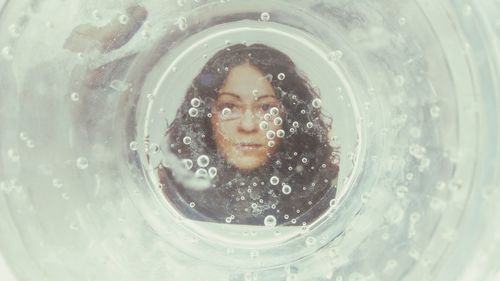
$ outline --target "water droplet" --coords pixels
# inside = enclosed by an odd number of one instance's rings
[[[286,184],[284,184],[282,188],[282,190],[283,194],[287,194],[286,195],[290,194],[292,190],[290,186]]]
[[[35,146],[34,142],[31,140],[27,140],[26,145],[28,148],[34,148]]]
[[[80,97],[79,93],[75,92],[71,93],[70,96],[71,100],[76,101],[74,102],[79,101]]]
[[[215,178],[215,177],[217,174],[217,169],[214,167],[210,167],[208,171],[210,178]]]
[[[186,30],[188,26],[187,23],[187,19],[184,17],[180,17],[177,21],[177,25],[180,30],[182,31]]]
[[[182,162],[184,165],[186,169],[190,170],[193,166],[193,161],[190,159],[183,159]]]
[[[306,127],[310,129],[311,128],[313,127],[313,123],[312,122],[308,122],[306,125]]]
[[[261,12],[260,18],[262,21],[266,21],[266,22],[270,20],[270,14],[267,12],[263,12],[262,14]]]
[[[195,203],[194,202],[190,202],[189,206],[192,208],[196,207],[195,206]]]
[[[294,128],[298,128],[299,127],[299,123],[296,121],[295,120],[292,124],[292,125]]]
[[[266,135],[267,139],[271,140],[275,138],[275,132],[271,130],[269,131],[267,131]]]
[[[319,108],[321,107],[321,103],[322,103],[320,99],[319,98],[315,98],[312,102],[312,106],[315,108]]]
[[[210,161],[209,157],[206,155],[202,155],[197,158],[197,164],[201,167],[207,167]]]
[[[282,123],[283,122],[281,117],[276,117],[274,120],[274,124],[277,126],[281,125]]]
[[[268,146],[270,147],[274,147],[275,143],[274,141],[268,141]]]
[[[122,15],[120,16],[119,17],[119,21],[121,24],[125,24],[128,23],[129,19],[130,18],[126,15]]]
[[[191,108],[188,110],[188,114],[192,117],[196,117],[198,114],[198,110],[195,108]]]
[[[260,129],[265,130],[267,130],[269,127],[268,122],[264,121],[261,121],[259,125]]]
[[[183,143],[187,145],[191,144],[192,140],[191,137],[187,136],[186,135],[183,139]]]
[[[286,77],[284,73],[279,73],[277,77],[279,81],[280,79],[281,81],[285,79],[285,77]]]
[[[230,217],[226,217],[225,221],[227,222],[225,223],[231,223],[232,222],[232,218]]]
[[[276,218],[272,215],[269,215],[265,217],[264,221],[264,225],[268,227],[275,227],[277,223],[277,222]]]
[[[285,135],[285,131],[281,129],[277,130],[276,134],[278,138],[283,138]]]
[[[271,114],[267,113],[265,114],[264,115],[264,119],[265,121],[269,121],[271,118]]]
[[[272,176],[270,179],[270,183],[273,185],[277,185],[279,182],[279,178],[276,176]]]
[[[304,158],[301,159],[302,163],[306,164],[307,162],[308,164],[308,159],[304,157]]]
[[[88,160],[84,157],[79,157],[76,162],[78,168],[83,170],[84,169],[88,168],[89,162],[88,164]]]
[[[135,151],[138,149],[138,143],[135,141],[131,141],[133,142],[130,142],[129,146],[130,150]]]
[[[196,108],[197,107],[199,107],[201,103],[200,99],[196,98],[193,98],[190,103],[191,103],[192,106]]]
[[[149,150],[150,152],[154,154],[159,152],[160,150],[160,146],[158,144],[152,143],[151,145],[150,143]]]
[[[208,173],[206,169],[202,168],[200,168],[196,170],[195,175],[198,178],[206,178],[208,177]]]

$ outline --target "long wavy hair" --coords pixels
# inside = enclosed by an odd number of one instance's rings
[[[263,184],[272,176],[278,176],[281,183],[287,183],[295,188],[294,204],[307,208],[319,202],[329,189],[329,202],[335,195],[335,184],[339,169],[338,164],[338,147],[331,146],[331,133],[332,119],[321,112],[320,97],[316,90],[312,88],[303,74],[299,72],[292,60],[285,54],[271,47],[261,44],[246,45],[236,44],[219,51],[206,63],[187,91],[184,101],[178,110],[175,119],[165,131],[169,150],[180,159],[192,159],[195,167],[197,158],[201,155],[210,156],[210,165],[218,169],[217,175],[212,181],[212,188],[219,189],[231,184],[239,178],[254,179]],[[284,108],[283,129],[286,133],[264,166],[251,171],[241,171],[226,161],[217,150],[210,121],[212,106],[217,97],[219,91],[232,68],[247,62],[259,69],[267,78]],[[162,166],[160,176],[162,183],[179,185],[179,182],[172,181],[172,171]],[[199,220],[218,221],[216,213],[206,215]],[[285,79],[278,79],[278,75],[284,75]],[[294,211],[300,207],[296,206],[288,211]],[[310,202],[305,206],[299,202]],[[249,223],[247,219],[240,223]],[[186,137],[190,137],[190,141],[186,141]],[[311,188],[318,192],[310,192]],[[204,210],[207,213],[211,210]]]

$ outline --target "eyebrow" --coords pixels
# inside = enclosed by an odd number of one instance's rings
[[[241,97],[238,95],[234,93],[228,92],[220,92],[219,95],[229,95],[241,100]],[[264,96],[260,96],[256,99],[259,100],[260,100],[260,99],[268,97],[277,99],[278,98],[274,95],[262,95]]]

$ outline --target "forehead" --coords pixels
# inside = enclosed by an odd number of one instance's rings
[[[231,93],[243,99],[248,98],[257,98],[263,96],[275,96],[272,86],[263,73],[257,68],[247,63],[235,67],[230,70],[227,77],[219,91],[221,93]]]

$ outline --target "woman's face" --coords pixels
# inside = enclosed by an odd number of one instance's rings
[[[252,170],[261,166],[267,162],[268,158],[275,150],[284,134],[282,129],[283,117],[282,107],[270,83],[259,69],[247,63],[232,68],[219,92],[212,111],[211,125],[218,151],[223,155],[228,162],[243,170]]]

